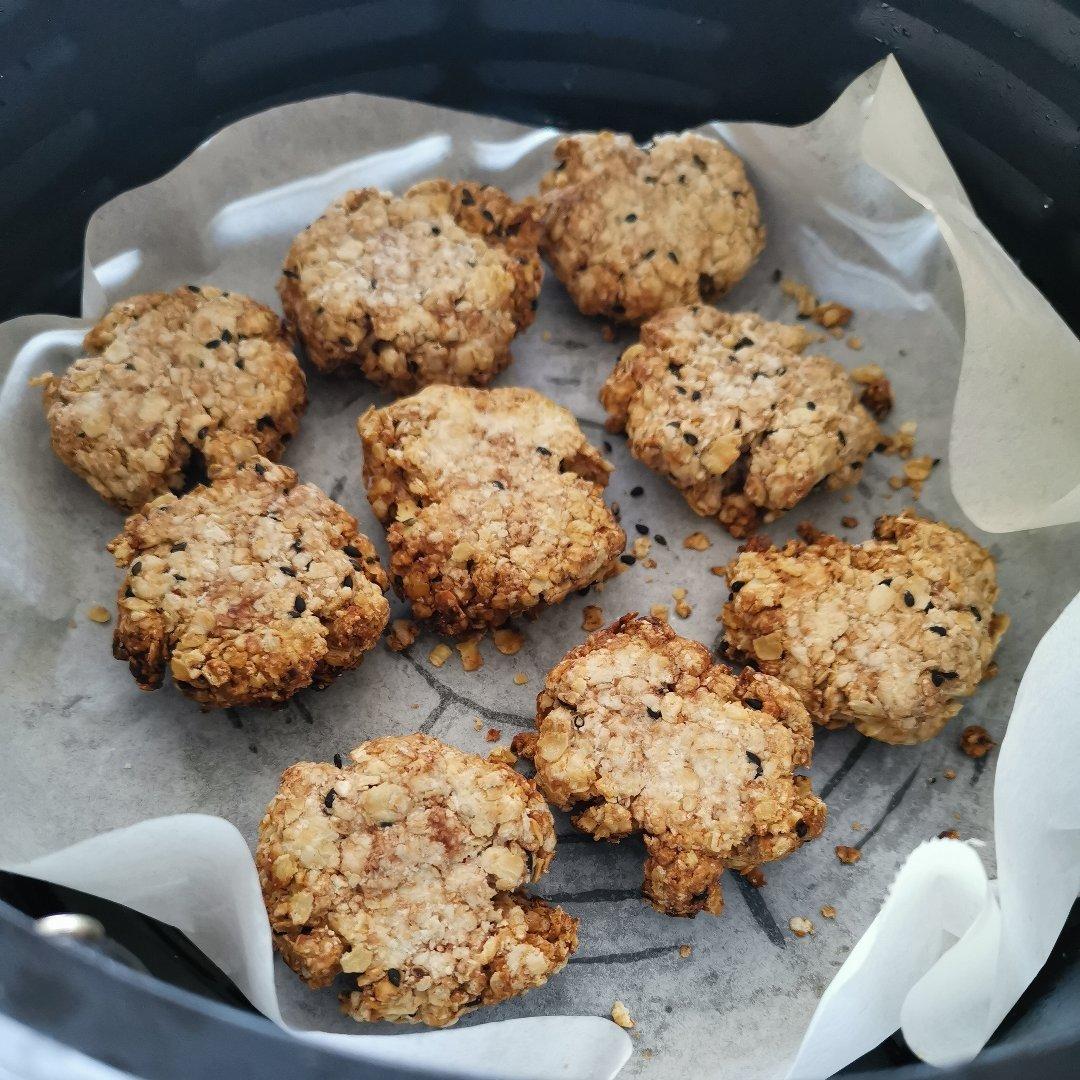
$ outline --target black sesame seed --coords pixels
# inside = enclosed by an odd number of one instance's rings
[[[928,602],[924,608],[922,612],[927,613],[933,609],[935,605],[931,602]]]
[[[256,474],[261,476],[265,474],[266,470],[262,464],[257,462],[253,467]]]
[[[624,305],[620,303],[615,303],[611,305],[611,311],[615,314],[620,315],[625,314],[626,309]]]
[[[941,673],[944,679],[949,680],[954,680],[959,678],[958,673],[954,671],[945,671]]]
[[[810,411],[816,411],[816,403],[812,401],[806,401],[806,408]]]
[[[642,254],[642,258],[644,261],[651,260],[655,255],[655,248],[651,248]]]
[[[494,223],[494,217],[492,212],[484,208],[481,212],[481,216],[490,223]]]
[[[886,448],[886,444],[883,442],[879,442],[875,447],[875,452],[879,453],[884,452]]]
[[[347,556],[351,558],[361,558],[361,553],[359,549],[352,545],[345,545],[342,549]]]
[[[198,285],[188,284],[187,287],[188,290],[193,293],[201,293],[201,289]]]
[[[669,373],[673,374],[677,376],[681,373],[681,365],[674,362],[669,362],[668,367]]]
[[[293,280],[297,280],[299,278],[299,274],[291,269],[285,268],[282,272],[285,277]]]
[[[441,234],[441,229],[437,226],[432,225],[431,230],[431,235],[437,236]]]
[[[734,347],[734,351],[738,351],[748,346],[753,345],[753,341],[749,337],[743,336],[737,342]]]
[[[650,707],[647,707],[647,712],[649,716],[653,719],[658,719],[662,716],[660,710],[654,709]]]
[[[276,424],[272,417],[268,415],[263,415],[258,419],[256,424],[257,430],[264,430],[268,428],[276,430]]]
[[[771,279],[774,284],[779,282],[782,277],[782,270],[778,268],[772,272]]]
[[[336,795],[335,789],[330,789],[326,794],[324,798],[324,804],[327,809],[331,808],[334,802]]]
[[[693,446],[698,444],[698,438],[695,434],[688,432],[684,432],[683,435],[684,440],[687,444]]]
[[[838,440],[841,446],[846,446],[847,442],[846,437],[843,431],[837,430],[837,436]]]
[[[931,670],[931,679],[934,685],[940,687],[945,680],[944,674],[938,670]]]
[[[678,264],[679,260],[677,254],[673,251],[668,250],[667,254],[667,258],[674,264]]]
[[[639,535],[646,536],[648,535],[650,531],[648,526],[642,523],[636,523],[635,528]]]
[[[125,369],[131,371],[135,371],[136,369],[135,365],[127,361],[124,365]]]
[[[401,974],[399,970],[395,968],[391,968],[387,970],[387,978],[392,985],[396,987],[400,986],[401,978]]]
[[[763,706],[763,703],[761,699],[754,697],[747,697],[743,699],[743,704],[747,707],[753,710],[761,710]]]
[[[465,206],[471,206],[475,204],[475,199],[470,190],[466,188],[462,190],[461,197],[461,203]]]
[[[245,362],[243,358],[239,358],[235,363],[236,368],[243,370],[245,366]]]
[[[302,546],[301,542],[299,538],[293,540],[293,542],[291,546],[293,551],[298,553],[302,550]]]
[[[201,441],[206,439],[209,432],[208,426],[203,426],[198,430],[197,435],[197,439]]]
[[[211,350],[216,349],[221,345],[221,339],[213,339],[206,342],[204,347]]]
[[[679,184],[686,185],[686,178],[685,174],[679,174],[677,178]]]
[[[306,602],[302,596],[297,595],[294,600],[293,611],[299,614],[304,612],[306,609]]]
[[[763,769],[762,762],[759,756],[748,750],[745,752],[748,761],[756,767],[755,778],[760,777],[763,773]]]
[[[890,576],[889,578],[883,579],[878,583],[880,585],[891,586],[893,580]]]
[[[654,185],[657,181],[656,177],[652,176],[645,176],[643,179],[646,184]]]
[[[905,606],[912,607],[915,605],[915,599],[913,595],[910,591],[905,591],[903,598]]]
[[[343,767],[343,762],[342,755],[337,753],[333,755],[333,762],[335,766],[339,769]]]
[[[628,566],[631,566],[635,564],[636,560],[635,556],[629,554],[625,554],[620,557],[622,563]]]
[[[497,480],[491,481],[495,487],[499,490],[505,490],[505,486],[502,481]]]
[[[220,333],[220,340],[226,343],[231,343],[233,339],[232,333],[227,329],[223,329]]]
[[[538,446],[536,449],[538,453],[545,457],[550,457],[552,454],[551,450],[546,447],[542,446]]]
[[[296,577],[296,570],[290,566],[283,565],[279,567],[280,572],[294,578]]]
[[[734,594],[738,592],[745,586],[746,582],[741,580],[737,580],[731,583],[731,590]]]
[[[637,215],[634,213],[630,213],[625,216],[624,221],[628,223],[632,223],[637,221]]]
[[[644,490],[642,486],[636,486],[629,491],[630,496],[635,498],[640,497],[644,494]]]
[[[354,583],[354,579],[351,574],[345,576],[342,580],[342,588],[352,588]]]
[[[971,605],[970,610],[976,621],[981,622],[982,618],[981,613],[977,607]]]
[[[691,393],[691,400],[696,402],[700,400],[702,395],[700,391],[696,390]]]
[[[795,829],[796,835],[800,838],[805,838],[808,832],[808,826],[804,820],[801,819],[796,822]]]
[[[943,637],[947,635],[947,631],[945,627],[935,625],[928,627],[929,631]]]
[[[174,553],[184,551],[188,546],[186,542],[179,542],[171,545],[170,551]]]
[[[661,546],[667,546],[667,542],[666,537],[661,534],[657,533],[653,538],[656,543]]]
[[[186,576],[176,573],[174,573],[173,576],[176,581],[180,582],[184,582],[187,580]]]
[[[605,439],[602,444],[603,448],[606,453],[612,453],[612,446],[610,442]]]
[[[133,576],[137,576],[141,572],[142,566],[141,560],[138,560],[134,563],[133,563],[130,569],[130,574]]]
[[[706,171],[706,163],[698,154],[694,153],[692,156],[692,161],[697,167],[703,171]]]

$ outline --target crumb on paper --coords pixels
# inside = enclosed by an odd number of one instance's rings
[[[419,625],[411,619],[399,618],[393,620],[392,624],[387,636],[387,647],[394,652],[403,652],[414,644],[419,634]]]
[[[634,541],[632,545],[632,554],[638,559],[644,560],[649,554],[651,547],[651,541],[648,537],[642,536],[638,536]]]
[[[456,645],[461,660],[463,671],[470,672],[477,670],[483,666],[483,658],[479,648],[480,637],[470,637]]]
[[[450,657],[452,651],[449,646],[444,643],[440,643],[433,648],[429,654],[428,658],[430,663],[437,668],[441,668]]]
[[[692,606],[686,601],[687,589],[680,587],[673,590],[672,596],[675,601],[675,612],[677,616],[684,619],[689,617],[692,613]]]
[[[985,728],[979,725],[969,725],[963,729],[960,739],[960,749],[968,756],[974,758],[982,758],[996,745]]]
[[[547,330],[543,330],[541,334],[542,341],[549,342],[552,338],[551,331]]]
[[[650,609],[650,616],[654,619],[664,622],[669,622],[669,609],[667,605],[658,603],[652,605]]]
[[[55,377],[51,371],[47,371],[28,379],[27,386],[31,388],[35,388],[45,385]]]
[[[504,655],[515,655],[523,647],[525,640],[524,635],[516,629],[506,627],[496,630],[493,636],[494,645],[498,652]]]
[[[484,726],[483,720],[479,717],[475,717],[473,722],[474,730],[478,732],[482,731]]]
[[[909,420],[901,423],[895,433],[883,436],[881,445],[883,453],[898,456],[903,459],[910,457],[914,450],[917,427],[917,421]]]
[[[490,743],[494,743],[499,741],[502,733],[500,729],[496,728],[489,728],[485,735],[485,740]]]
[[[611,1010],[611,1019],[619,1026],[624,1029],[632,1029],[635,1025],[626,1006],[620,1001],[615,1001]]]
[[[846,515],[841,518],[841,523],[844,528],[852,529],[858,527],[859,523],[857,517]]]
[[[956,770],[952,769],[947,769],[944,773],[944,778],[949,781],[955,780],[957,775]]]
[[[835,849],[836,855],[840,862],[849,865],[856,863],[861,860],[861,851],[856,848],[844,845],[837,845]]]
[[[853,335],[847,339],[847,346],[851,349],[857,351],[863,349],[863,342],[860,337]]]
[[[583,610],[582,629],[588,632],[594,631],[600,628],[603,624],[603,613],[601,608],[596,605],[586,605]]]
[[[698,551],[705,551],[711,547],[711,542],[705,533],[699,531],[695,531],[687,536],[683,542],[683,548]]]
[[[516,685],[522,686],[527,684],[529,680],[528,675],[522,672],[519,672],[514,675],[513,680]]]
[[[767,883],[767,879],[760,867],[752,867],[742,872],[742,877],[751,885],[755,888],[763,888]]]
[[[944,839],[959,840],[961,835],[954,829],[949,829],[945,830],[936,835],[938,839]]]
[[[609,343],[615,341],[616,337],[616,333],[613,327],[609,324],[606,323],[601,326],[600,333],[603,340]]]
[[[727,567],[720,564],[720,566],[713,566],[709,568],[711,574],[721,577],[725,576]]]
[[[801,916],[794,916],[789,921],[789,927],[796,937],[801,938],[814,934],[814,926],[810,920]]]
[[[512,767],[515,765],[518,759],[516,754],[510,749],[506,747],[500,746],[492,750],[488,755],[488,760],[496,763],[508,765]]]
[[[835,334],[839,328],[848,325],[853,315],[853,310],[835,301],[821,302],[808,286],[792,279],[783,279],[780,283],[781,290],[796,302],[798,315],[803,318],[811,318],[819,325]]]
[[[862,831],[865,826],[859,821],[855,821],[850,825],[854,831]]]
[[[827,904],[820,907],[820,913],[823,918],[832,920],[836,918],[837,912],[836,908],[831,905]]]
[[[110,622],[112,617],[108,609],[101,605],[95,605],[87,610],[87,617],[92,621],[99,624],[105,624]]]
[[[678,955],[683,959],[688,959],[692,954],[692,947],[688,944],[681,944],[678,949]]]

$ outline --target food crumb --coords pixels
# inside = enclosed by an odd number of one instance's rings
[[[600,628],[603,624],[603,613],[601,607],[594,605],[586,605],[583,610],[582,629],[588,632],[594,631]]]
[[[853,335],[847,339],[847,346],[851,349],[857,351],[863,349],[863,342],[861,338]]]
[[[863,823],[858,821],[854,821],[851,826],[854,831],[861,831],[864,827]]]
[[[394,652],[402,652],[414,644],[419,634],[419,627],[417,623],[409,619],[400,618],[393,620],[387,639],[387,644],[389,649]]]
[[[460,642],[456,646],[460,656],[463,670],[467,672],[472,672],[483,666],[483,659],[479,647],[480,637],[473,637]]]
[[[87,617],[92,621],[99,624],[105,624],[111,622],[111,614],[108,609],[101,605],[93,605],[87,612]]]
[[[944,773],[944,778],[949,781],[955,780],[957,775],[956,770],[952,769],[947,769]]]
[[[609,343],[614,341],[616,337],[615,329],[609,324],[602,324],[600,332],[603,340]]]
[[[852,529],[858,527],[859,522],[857,518],[853,516],[847,515],[841,518],[841,523],[845,528]]]
[[[759,867],[751,867],[746,870],[741,872],[744,879],[755,888],[763,888],[767,883],[767,879],[765,875]]]
[[[440,669],[451,655],[451,650],[449,646],[444,643],[440,643],[433,648],[429,654],[428,658],[430,663]]]
[[[485,740],[490,743],[494,743],[499,741],[501,737],[501,730],[496,728],[489,728],[485,735]]]
[[[814,930],[813,924],[809,919],[799,916],[794,916],[789,921],[789,927],[796,937],[801,938],[813,934]]]
[[[474,730],[478,732],[482,730],[484,725],[483,720],[479,717],[475,717],[473,722]]]
[[[509,628],[501,628],[493,634],[494,644],[498,652],[504,655],[515,655],[523,646],[525,640],[524,635],[515,629]]]
[[[969,725],[963,729],[960,739],[960,749],[971,758],[983,758],[996,744],[990,737],[985,728],[979,725]]]
[[[683,547],[687,549],[698,551],[704,551],[711,547],[711,542],[704,532],[696,531],[687,536],[683,542]]]
[[[552,337],[551,331],[547,330],[544,330],[541,335],[542,340],[546,342],[551,341]]]
[[[719,565],[721,566],[713,566],[709,568],[712,575],[723,577],[726,573],[726,566]]]
[[[853,847],[842,845],[837,845],[835,851],[837,858],[844,864],[851,865],[861,860],[861,851]]]
[[[615,1001],[611,1010],[611,1018],[617,1025],[624,1029],[632,1029],[635,1025],[626,1006],[620,1001]]]
[[[831,905],[823,905],[820,909],[821,916],[826,919],[835,919],[837,914],[836,908]]]
[[[959,840],[961,835],[954,829],[941,831],[938,835],[938,839],[946,839]]]
[[[527,684],[529,680],[527,674],[519,672],[514,675],[513,680],[516,685],[522,686]]]
[[[678,949],[678,955],[683,959],[688,959],[692,954],[692,947],[688,944],[681,944]]]
[[[511,766],[515,765],[518,759],[517,755],[509,748],[500,746],[492,750],[488,755],[488,760],[497,763]]]
[[[669,609],[667,605],[657,603],[651,606],[650,610],[650,614],[652,618],[665,623],[669,621]]]
[[[632,546],[632,554],[638,559],[645,559],[649,554],[651,547],[651,540],[647,537],[641,536],[636,538]]]

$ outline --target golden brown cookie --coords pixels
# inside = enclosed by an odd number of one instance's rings
[[[491,185],[431,180],[413,186],[400,199],[372,188],[349,191],[293,240],[278,287],[288,322],[303,343],[308,358],[323,371],[355,363],[370,380],[401,393],[434,383],[483,385],[509,364],[511,339],[532,322],[543,275],[537,251],[540,229],[531,203],[517,203]]]
[[[613,574],[626,537],[602,498],[611,467],[587,441],[570,412],[533,390],[521,388],[485,390],[433,386],[382,409],[369,409],[357,422],[364,449],[364,481],[374,513],[387,527],[392,573],[400,593],[411,602],[415,616],[431,620],[440,632],[453,634],[499,626],[511,618],[562,600],[567,594]]]
[[[327,986],[342,972],[355,977],[357,989],[340,995],[343,1010],[354,1019],[448,1026],[478,1007],[496,1004],[542,984],[564,966],[577,945],[577,921],[562,910],[522,892],[522,885],[540,880],[555,853],[555,834],[551,813],[531,782],[506,766],[461,751],[422,734],[374,739],[355,748],[344,763],[300,763],[288,768],[260,826],[256,862],[276,947],[290,967],[312,988]]]
[[[625,351],[600,392],[610,430],[627,432],[631,453],[650,468],[669,477],[697,513],[715,518],[737,537],[747,536],[762,519],[768,523],[806,497],[820,483],[831,490],[858,480],[863,463],[881,439],[880,430],[859,399],[858,389],[841,366],[827,357],[802,354],[814,337],[800,327],[768,322],[751,313],[729,314],[707,306],[667,310],[642,326],[640,341]]]
[[[541,180],[545,230],[544,255],[582,313],[603,316],[619,321],[639,322],[672,305],[697,303],[718,296],[743,277],[765,245],[756,195],[740,158],[718,140],[690,133],[660,136],[644,147],[637,147],[629,136],[604,131],[564,137],[555,147],[556,167]]]
[[[168,668],[178,689],[207,708],[280,704],[306,686],[324,687],[342,672],[356,667],[377,641],[388,620],[389,606],[382,593],[389,585],[371,542],[356,530],[356,520],[313,485],[300,483],[293,470],[259,457],[218,472],[211,486],[199,486],[184,496],[162,495],[127,520],[124,531],[108,545],[118,565],[127,571],[118,596],[119,617],[114,636],[114,656],[126,661],[142,689],[158,689]]]
[[[961,531],[905,513],[877,519],[874,539],[855,545],[822,533],[811,542],[793,541],[781,548],[753,542],[727,566],[727,579],[732,590],[722,615],[730,654],[795,687],[816,722],[832,728],[852,724],[865,735],[893,744],[916,744],[935,736],[984,677],[1009,618],[992,610],[998,595],[994,562],[990,554]]]
[[[720,914],[724,907],[719,878],[725,869],[745,870],[785,856],[822,832],[827,810],[795,768],[810,765],[813,742],[811,722],[796,693],[773,678],[748,669],[738,676],[712,661],[704,646],[676,635],[665,622],[629,614],[573,649],[549,674],[537,703],[537,733],[515,737],[514,750],[534,759],[538,788],[553,805],[572,813],[575,826],[597,839],[616,841],[640,831],[648,854],[642,891],[655,908],[670,915]]]
[[[180,490],[212,468],[259,454],[275,459],[296,431],[306,403],[305,377],[280,331],[279,318],[268,308],[244,296],[192,284],[170,293],[144,294],[116,304],[86,336],[83,355],[63,375],[44,382],[44,404],[56,455],[114,506],[131,511],[164,492]]]

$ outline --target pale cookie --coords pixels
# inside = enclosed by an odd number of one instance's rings
[[[852,724],[865,735],[893,744],[918,744],[936,735],[983,679],[1009,618],[992,610],[998,594],[994,561],[989,553],[960,531],[907,513],[877,519],[874,539],[855,545],[822,533],[811,542],[793,541],[780,549],[752,541],[725,571],[732,591],[722,615],[730,654],[780,678],[797,690],[816,722],[833,728]]]
[[[178,688],[205,708],[279,704],[307,686],[324,687],[342,672],[356,667],[377,641],[388,620],[389,606],[382,593],[389,585],[370,540],[357,532],[355,519],[313,485],[299,483],[294,471],[257,456],[181,497],[164,494],[130,517],[109,548],[126,574],[118,596],[119,617],[113,647],[115,658],[126,661],[142,689],[158,689],[168,668]]]
[[[371,188],[349,191],[295,239],[285,261],[279,290],[288,322],[303,343],[308,358],[323,371],[354,363],[374,382],[401,393],[434,383],[483,385],[509,364],[511,339],[532,322],[543,275],[537,250],[540,228],[531,203],[515,203],[502,191],[489,185],[432,180],[418,184],[398,198]]]
[[[615,572],[626,537],[602,498],[611,467],[586,440],[572,414],[534,390],[522,388],[480,389],[431,387],[382,409],[369,409],[357,422],[364,449],[364,480],[375,515],[387,526],[392,574],[400,594],[411,602],[415,617],[432,620],[438,631],[452,635],[501,625],[511,618],[552,603]]]
[[[657,910],[671,915],[692,916],[703,910],[719,915],[724,907],[719,877],[726,868],[744,870],[784,857],[823,831],[827,808],[811,791],[809,779],[793,771],[810,763],[813,743],[811,722],[796,693],[777,680],[748,669],[738,675],[712,662],[707,648],[677,635],[665,622],[629,614],[572,650],[550,673],[537,702],[537,733],[515,737],[514,750],[534,759],[538,788],[553,805],[573,813],[573,824],[596,839],[615,841],[641,831],[647,852],[643,893]]]
[[[374,739],[355,748],[343,764],[300,763],[288,768],[260,826],[256,862],[276,946],[288,965],[312,988],[327,986],[342,972],[355,978],[357,989],[341,994],[342,1008],[352,1019],[447,1026],[480,1006],[496,1004],[540,985],[564,967],[577,945],[577,919],[521,890],[541,878],[555,854],[553,817],[532,782],[507,767],[464,752],[423,734]]]
[[[63,462],[117,508],[129,511],[168,491],[178,491],[203,478],[208,470],[259,454],[275,458],[296,432],[306,401],[305,377],[281,333],[279,318],[268,308],[242,295],[191,285],[173,292],[138,295],[115,305],[84,339],[86,355],[76,360],[64,375],[44,381],[44,403],[54,449]]]
[[[603,132],[565,137],[554,147],[558,165],[541,180],[545,230],[543,249],[548,261],[580,310],[586,315],[602,315],[616,321],[639,322],[668,307],[716,298],[742,278],[763,248],[765,235],[756,197],[740,158],[718,140],[690,133],[660,136],[644,147],[637,147],[629,136]]]
[[[881,440],[880,430],[859,399],[858,389],[841,366],[825,356],[802,355],[813,336],[800,327],[768,322],[751,313],[728,314],[707,306],[667,310],[642,326],[640,341],[625,351],[599,394],[608,415],[608,430],[627,432],[631,453],[650,468],[668,477],[699,515],[714,517],[738,538],[750,534],[761,520],[769,522],[804,499],[819,483],[830,490],[859,480],[863,463]]]

